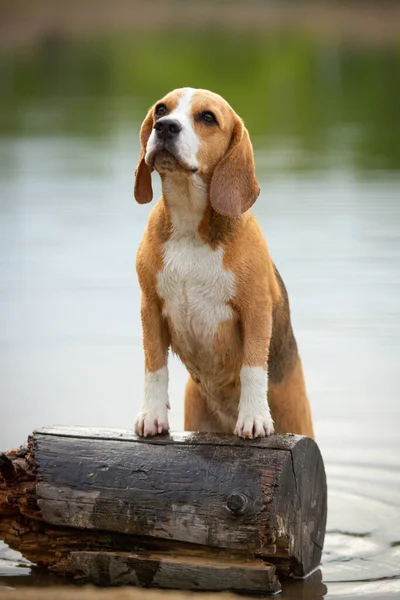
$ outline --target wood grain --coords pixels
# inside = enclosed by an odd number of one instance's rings
[[[318,447],[311,439],[299,436],[277,436],[251,441],[223,434],[184,433],[143,440],[129,431],[79,428],[48,428],[35,431],[23,451],[8,453],[0,463],[0,537],[31,560],[61,573],[80,575],[91,581],[119,584],[140,582],[154,572],[150,585],[203,589],[239,589],[242,581],[247,591],[276,588],[275,566],[278,574],[304,576],[318,566],[324,539],[326,518],[326,483],[323,463]]]

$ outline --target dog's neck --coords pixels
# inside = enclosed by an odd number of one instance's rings
[[[185,238],[196,240],[200,243],[207,243],[210,247],[215,249],[229,240],[238,226],[248,218],[245,214],[238,218],[233,218],[221,215],[212,208],[209,199],[209,185],[199,175],[195,174],[189,176],[180,173],[168,174],[161,174],[162,188],[162,198],[167,219],[170,224],[170,235],[172,239]]]
[[[199,227],[208,207],[208,187],[201,177],[195,174],[189,176],[181,173],[162,175],[161,179],[162,183],[162,193],[166,211],[171,222],[173,237],[192,237],[198,234]]]

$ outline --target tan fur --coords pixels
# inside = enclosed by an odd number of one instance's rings
[[[275,422],[275,429],[277,433],[285,433],[289,432],[298,433],[314,438],[314,434],[310,407],[306,393],[304,378],[300,357],[297,355],[293,367],[279,383],[275,383],[270,380],[268,391],[268,399],[273,417]]]
[[[199,384],[194,381],[192,377],[189,377],[186,387],[185,394],[185,409],[184,426],[186,431],[219,431],[218,425],[209,413],[205,398],[201,393]]]
[[[156,280],[157,274],[163,267],[162,243],[168,239],[169,233],[168,219],[162,202],[158,202],[151,212],[145,232],[137,254],[136,267],[141,290],[141,313],[145,359],[145,366],[148,371],[154,372],[166,365],[166,358],[170,342],[170,333],[166,322],[162,315],[162,303],[156,292]]]
[[[201,142],[197,156],[200,167],[197,173],[207,191],[207,201],[196,233],[213,251],[223,248],[223,268],[234,275],[235,293],[229,302],[232,312],[231,320],[221,322],[208,349],[183,342],[169,316],[163,316],[163,302],[157,293],[157,276],[165,268],[163,250],[172,233],[171,208],[168,197],[163,196],[153,209],[137,256],[137,270],[142,293],[142,321],[146,369],[152,373],[165,366],[169,346],[178,354],[190,373],[185,395],[185,429],[232,432],[235,426],[241,390],[240,371],[242,366],[263,367],[269,371],[268,398],[276,430],[313,436],[310,408],[306,394],[302,368],[290,322],[290,312],[286,289],[270,257],[265,239],[255,218],[248,209],[258,196],[259,188],[255,177],[253,151],[247,132],[241,120],[221,97],[200,89],[192,102],[193,126]],[[136,173],[135,196],[139,202],[148,202],[151,197],[151,168],[144,161],[146,144],[155,120],[152,108],[144,121],[141,132],[142,151]],[[219,127],[208,127],[196,121],[196,115],[211,108],[218,120]],[[169,177],[172,183],[185,175],[181,166],[174,167],[173,158],[171,174],[157,165],[166,164],[153,162],[162,178]],[[171,111],[178,104],[182,91],[176,90],[161,100]]]

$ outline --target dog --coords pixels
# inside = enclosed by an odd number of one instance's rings
[[[259,195],[252,144],[243,122],[226,101],[219,95],[203,89],[183,88],[170,92],[149,110],[140,130],[141,153],[135,173],[134,196],[139,204],[150,203],[153,197],[151,177],[153,169],[161,176],[162,196],[152,209],[137,255],[136,267],[141,290],[141,314],[145,363],[144,397],[134,428],[139,436],[153,436],[168,431],[168,348],[180,357],[190,374],[185,393],[185,430],[233,433],[244,438],[256,438],[278,433],[295,433],[313,437],[313,426],[301,363],[291,325],[289,303],[286,288],[269,254],[266,242],[256,219],[250,209]]]

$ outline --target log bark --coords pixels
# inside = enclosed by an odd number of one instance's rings
[[[303,577],[320,563],[326,523],[326,481],[322,459],[316,444],[310,438],[288,435],[249,441],[222,434],[174,434],[144,440],[126,431],[77,428],[49,428],[35,431],[24,448],[0,456],[0,537],[34,563],[62,573],[71,574],[102,584],[135,584],[194,589],[227,589],[249,591],[278,591],[279,585],[275,573]]]

